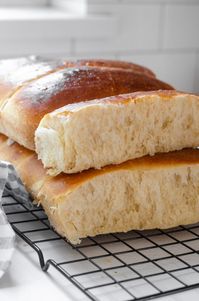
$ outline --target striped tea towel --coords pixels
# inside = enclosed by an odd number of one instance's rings
[[[0,161],[0,278],[2,277],[9,265],[15,248],[15,234],[12,228],[8,222],[2,206],[3,202],[3,196],[5,193],[15,197],[17,200],[28,203],[27,202],[29,199],[29,195],[25,189],[13,166],[9,163],[4,161]]]

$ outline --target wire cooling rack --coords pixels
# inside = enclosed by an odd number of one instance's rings
[[[199,287],[199,224],[191,225],[184,227],[182,226],[168,230],[140,231],[133,231],[126,233],[105,235],[84,239],[82,243],[75,247],[58,235],[50,226],[47,217],[41,207],[34,207],[30,209],[27,205],[19,203],[17,200],[9,196],[4,196],[4,209],[13,228],[18,235],[37,252],[40,265],[43,271],[47,271],[50,265],[54,267],[84,293],[90,300],[122,300],[147,300],[194,288]]]

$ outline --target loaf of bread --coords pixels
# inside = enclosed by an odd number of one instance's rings
[[[180,149],[199,146],[199,96],[189,94],[175,91],[165,91],[139,92],[94,100],[65,106],[50,113],[44,116],[35,134],[36,150],[45,167],[51,175],[55,175],[61,172],[69,173],[73,173],[92,168],[99,168],[111,164],[118,164],[128,160],[148,155],[153,155],[159,152],[167,152]]]
[[[0,132],[6,135],[22,145],[30,149],[35,149],[34,138],[35,131],[38,126],[40,121],[44,115],[56,109],[68,104],[87,100],[136,91],[145,91],[163,89],[173,89],[170,85],[166,84],[151,76],[147,76],[140,72],[134,72],[128,69],[103,67],[86,67],[70,68],[61,69],[31,81],[18,89],[9,97],[4,100],[0,107]]]
[[[54,72],[59,69],[69,67],[91,66],[102,67],[119,68],[133,70],[131,71],[142,73],[146,75],[155,77],[155,75],[152,71],[145,67],[128,62],[107,60],[79,60],[75,61],[61,60],[54,60],[36,56],[28,56],[30,57],[25,57],[9,59],[0,60],[0,105],[4,99],[12,95],[15,91],[28,82],[49,73]]]
[[[0,159],[9,161],[14,164],[24,184],[35,200],[42,205],[56,231],[73,243],[79,243],[81,238],[105,233],[116,232],[125,232],[134,229],[168,228],[184,224],[194,223],[199,221],[199,149],[186,149],[181,151],[159,154],[152,157],[148,156],[132,160],[119,165],[105,167],[100,170],[95,170],[91,169],[81,173],[68,175],[63,174],[53,177],[46,175],[45,171],[41,163],[37,158],[35,153],[20,146],[16,143],[10,144],[5,136],[0,135]]]

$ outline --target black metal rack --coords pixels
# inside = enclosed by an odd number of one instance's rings
[[[47,271],[50,265],[54,267],[85,294],[90,300],[104,300],[104,296],[119,300],[147,300],[199,287],[199,224],[192,225],[165,230],[141,231],[133,231],[126,233],[121,233],[97,236],[97,237],[84,239],[80,245],[74,246],[58,235],[50,226],[47,217],[41,207],[36,207],[29,208],[28,205],[20,203],[14,198],[10,196],[4,196],[4,209],[15,232],[29,245],[37,252],[40,265],[43,271]]]

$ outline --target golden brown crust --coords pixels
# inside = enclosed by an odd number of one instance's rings
[[[83,100],[88,100],[92,99],[138,91],[169,90],[173,89],[171,86],[157,79],[145,76],[141,74],[132,72],[132,71],[113,68],[102,68],[82,67],[80,68],[68,68],[49,74],[44,77],[38,79],[27,85],[18,92],[10,101],[22,102],[26,109],[34,109],[36,106],[39,111],[52,111],[57,107],[72,103],[79,102]]]
[[[144,74],[148,76],[156,77],[154,73],[149,69],[145,67],[129,62],[123,61],[110,60],[100,59],[81,59],[71,62],[66,62],[67,66],[70,67],[90,66],[91,67],[107,67],[116,68],[129,69],[135,72],[143,73]]]
[[[47,59],[35,56],[31,56],[27,57],[16,58],[10,59],[0,60],[0,100],[1,100],[10,95],[18,88],[25,83],[32,80],[49,73],[55,71],[60,68],[69,67],[91,66],[98,67],[107,67],[116,68],[129,69],[135,72],[142,73],[149,76],[155,76],[152,71],[144,67],[128,62],[117,61],[107,60],[79,60],[71,62],[66,60],[57,60]]]
[[[172,97],[177,96],[190,96],[193,94],[182,92],[181,92],[174,90],[158,90],[156,91],[141,91],[123,94],[116,95],[98,99],[94,99],[90,101],[84,101],[67,105],[53,111],[51,114],[59,116],[65,116],[69,114],[73,114],[74,113],[74,109],[76,109],[86,106],[84,105],[101,104],[112,104],[110,103],[120,104],[135,103],[141,101],[146,96],[150,97],[150,96],[154,97],[154,95],[157,96],[161,97],[162,100],[168,101],[172,100]],[[48,118],[49,115],[46,114],[45,118]]]
[[[184,149],[184,150],[172,152],[167,153],[157,154],[153,156],[147,156],[140,158],[132,160],[127,161],[121,164],[105,166],[99,170],[93,169],[87,170],[80,173],[74,174],[65,174],[63,173],[55,177],[50,177],[50,175],[45,183],[47,189],[47,186],[49,190],[53,194],[61,194],[68,190],[72,190],[76,186],[92,178],[96,177],[105,173],[110,173],[115,172],[119,170],[142,170],[159,169],[167,167],[169,168],[173,165],[173,168],[184,165],[199,164],[199,149]]]
[[[7,97],[11,95],[24,84],[32,80],[40,77],[51,72],[55,71],[60,68],[65,68],[65,62],[58,60],[54,60],[54,61],[41,58],[39,57],[31,56],[29,57],[25,57],[13,59],[0,60],[0,100],[1,102]]]
[[[4,105],[1,114],[1,132],[30,149],[34,149],[34,133],[44,115],[56,109],[68,104],[109,96],[136,91],[146,91],[163,89],[168,90],[173,88],[169,85],[162,82],[155,78],[146,76],[140,73],[136,73],[128,70],[113,68],[79,67],[81,68],[68,68],[57,71],[35,80],[23,87],[10,98]]]
[[[183,92],[178,91],[176,90],[160,89],[156,91],[141,91],[130,93],[123,94],[109,97],[105,97],[104,99],[97,100],[99,99],[94,100],[94,102],[99,103],[97,102],[111,103],[126,104],[124,103],[134,102],[134,103],[142,101],[142,97],[143,99],[147,95],[149,100],[150,98],[150,96],[154,96],[155,95],[161,97],[161,100],[169,101],[175,96],[185,96],[192,95],[194,94]]]
[[[11,141],[6,137],[2,135],[0,135],[0,146],[1,144],[0,151],[2,155],[3,153],[3,160],[8,161],[17,166],[20,166],[22,162],[33,155],[33,152],[27,149],[12,141]]]

